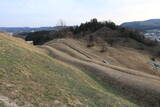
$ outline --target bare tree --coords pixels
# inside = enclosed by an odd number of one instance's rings
[[[64,37],[66,37],[67,34],[66,23],[64,20],[60,19],[59,19],[56,25],[58,28],[59,26],[58,32],[57,32],[59,36]]]
[[[66,26],[66,22],[64,20],[60,19],[59,20],[56,25],[59,26],[65,27]]]

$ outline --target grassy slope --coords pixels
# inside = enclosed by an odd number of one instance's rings
[[[66,64],[53,59],[48,56],[41,50],[28,44],[21,40],[10,37],[0,34],[0,98],[1,101],[0,106],[4,103],[1,97],[2,96],[8,97],[11,101],[17,103],[17,105],[26,106],[44,107],[51,106],[61,106],[65,105],[70,106],[91,106],[95,107],[114,106],[137,106],[129,101],[118,96],[111,92],[110,89],[105,89],[99,84],[95,80],[88,76],[82,71]]]
[[[75,51],[81,53],[85,54],[92,58],[92,60],[97,60],[101,62],[103,61],[101,60],[105,60],[107,61],[111,64],[117,66],[119,66],[132,69],[141,71],[150,73],[154,73],[152,69],[147,63],[150,61],[151,61],[150,55],[145,52],[139,51],[135,49],[119,46],[109,47],[108,45],[107,50],[107,51],[103,53],[101,52],[100,51],[102,47],[98,44],[91,48],[87,48],[86,45],[87,45],[85,41],[84,40],[76,41],[78,40],[66,39],[64,40],[60,40],[65,44],[60,43],[60,41],[55,41],[57,40],[49,42],[46,44],[51,46],[65,53],[70,54],[70,55],[78,58],[83,60],[85,55],[81,56],[83,55],[76,53],[75,52]],[[72,48],[67,48],[70,47]],[[76,56],[74,55],[76,54]]]
[[[83,70],[88,71],[89,71],[89,75],[98,79],[108,89],[108,86],[113,88],[113,90],[117,89],[117,91],[137,100],[138,102],[142,104],[143,102],[151,105],[152,106],[156,106],[157,102],[159,102],[159,94],[160,96],[159,85],[160,81],[158,76],[151,75],[149,74],[153,72],[146,63],[150,60],[148,55],[146,54],[143,55],[141,52],[127,48],[126,50],[121,47],[121,49],[108,47],[109,48],[106,53],[100,53],[98,47],[88,48],[86,48],[86,44],[84,47],[84,43],[71,39],[59,39],[50,42],[43,46],[49,53],[48,54],[57,59],[67,63],[75,66]],[[107,64],[101,63],[104,59],[110,63],[109,65]],[[115,63],[117,61],[128,67],[128,68],[121,66],[119,66],[119,63]],[[113,66],[112,64],[113,62],[117,66]],[[133,70],[135,69],[139,69],[137,70]]]

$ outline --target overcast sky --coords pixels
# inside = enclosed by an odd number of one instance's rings
[[[160,0],[0,0],[0,26],[11,27],[15,26],[16,27],[33,26],[31,27],[48,26],[55,26],[58,20],[62,19],[66,21],[67,25],[76,25],[91,19],[92,18],[96,18],[101,21],[105,20],[109,20],[113,21],[117,24],[121,24],[123,22],[129,21],[144,20],[149,19],[160,18]]]

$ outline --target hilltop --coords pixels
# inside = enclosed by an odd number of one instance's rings
[[[136,21],[130,22],[126,22],[122,24],[121,25],[121,26],[128,27],[141,30],[147,30],[160,29],[160,19],[149,19],[151,20],[141,21]]]
[[[97,19],[92,19],[91,21],[84,23],[83,22],[80,26],[68,27],[59,31],[44,31],[29,33],[25,34],[26,36],[25,40],[28,41],[33,41],[34,45],[42,45],[52,40],[60,38],[67,38],[82,39],[87,41],[89,43],[86,45],[90,46],[94,45],[94,42],[97,43],[103,47],[106,47],[103,45],[110,45],[111,47],[118,46],[126,47],[131,48],[138,50],[143,51],[150,53],[151,57],[159,57],[160,55],[160,49],[159,51],[160,46],[158,42],[148,39],[147,37],[137,30],[124,27],[116,25],[114,22],[107,21],[101,22],[97,21]]]

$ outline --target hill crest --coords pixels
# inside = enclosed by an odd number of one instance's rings
[[[121,24],[121,26],[128,27],[141,30],[149,30],[156,29],[160,29],[160,19],[149,19],[151,20],[140,21],[126,22]]]

